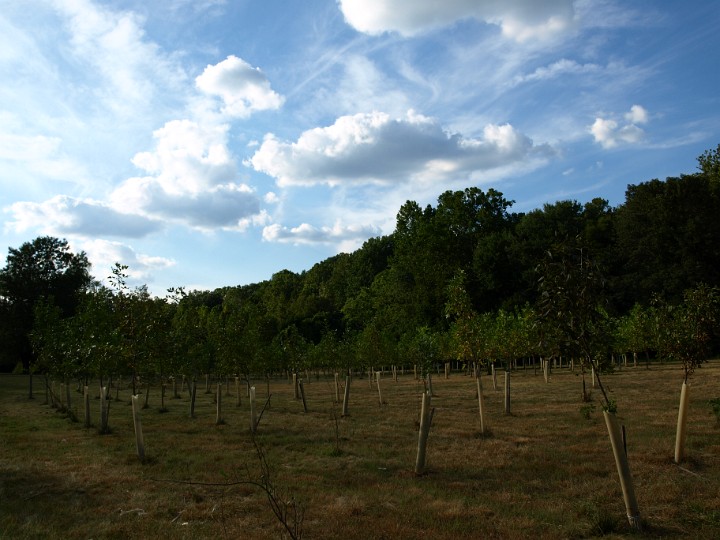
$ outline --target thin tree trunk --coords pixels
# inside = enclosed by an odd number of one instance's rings
[[[191,401],[190,404],[190,417],[195,419],[195,407],[197,387],[197,382],[194,376],[190,384]]]
[[[511,410],[510,406],[511,402],[510,395],[510,371],[505,370],[505,374],[504,387],[505,388],[504,397],[504,411],[506,415],[511,414]]]
[[[425,472],[426,458],[426,453],[427,441],[429,433],[432,416],[432,412],[430,408],[431,402],[431,396],[429,392],[424,392],[422,398],[418,443],[418,447],[416,459],[415,470],[415,475],[421,475]]]
[[[108,389],[106,386],[101,388],[100,398],[101,402],[101,416],[100,433],[103,434],[108,433],[109,429],[108,424],[109,411],[109,407],[110,403],[108,397]]]
[[[145,452],[139,406],[138,401],[139,395],[131,395],[134,427],[135,431],[137,453],[141,462],[144,462],[145,458]]]
[[[686,432],[689,395],[688,383],[683,382],[681,392],[676,433],[674,460],[678,464],[685,458],[685,445],[687,430]]]
[[[71,413],[71,389],[70,391],[71,386],[69,382],[70,381],[66,379],[65,388],[66,406],[68,413]],[[72,413],[71,416],[72,418]]]
[[[250,394],[249,398],[250,406],[250,425],[251,433],[255,433],[257,428],[257,417],[255,403],[255,388],[254,386],[250,388]]]
[[[485,433],[485,419],[484,410],[482,384],[479,374],[476,378],[476,384],[477,390],[479,411],[480,421],[480,433],[483,434]]]
[[[223,424],[222,411],[222,383],[218,382],[217,386],[216,403],[216,425]]]
[[[305,394],[304,389],[304,384],[302,379],[300,379],[298,385],[299,383],[299,388],[304,412],[307,413],[308,411]]]
[[[635,529],[639,530],[641,526],[637,501],[635,495],[632,477],[627,456],[623,448],[622,435],[617,419],[614,413],[607,411],[603,411],[615,460],[619,476],[629,524]]]
[[[83,399],[84,397],[84,427],[87,428],[91,427],[90,406],[90,399],[89,388],[86,384],[84,387]]]
[[[350,387],[350,383],[351,379],[350,376],[346,376],[345,380],[345,384],[343,401],[342,412],[342,416],[344,417],[348,415],[349,397]]]

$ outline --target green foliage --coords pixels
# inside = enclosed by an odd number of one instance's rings
[[[717,287],[710,287],[704,284],[700,284],[696,288],[685,291],[683,304],[671,304],[656,298],[657,312],[657,339],[659,353],[670,359],[682,362],[685,372],[685,381],[707,358],[711,352],[711,347],[714,337],[718,334],[720,317],[720,292]]]
[[[19,359],[40,358],[36,367],[75,377],[184,374],[190,377],[210,372],[221,376],[261,374],[282,369],[300,370],[310,366],[336,369],[413,362],[426,366],[452,358],[468,363],[507,362],[525,356],[571,356],[603,368],[611,351],[656,354],[682,361],[690,373],[719,343],[710,317],[698,315],[709,308],[703,295],[720,285],[720,222],[716,218],[720,210],[717,170],[719,147],[698,157],[701,173],[628,186],[625,203],[616,209],[599,197],[588,202],[558,201],[523,215],[509,212],[513,204],[498,191],[475,188],[441,193],[435,206],[408,201],[399,209],[394,233],[369,240],[357,252],[333,256],[298,274],[284,269],[262,283],[205,291],[171,290],[167,299],[151,298],[145,287],[128,287],[128,268],[118,263],[113,269],[109,288],[91,286],[86,257],[69,253],[67,242],[44,237],[11,252],[7,267],[0,272],[0,365],[10,371]],[[710,288],[694,297],[691,292],[703,281]],[[653,294],[666,299],[662,304],[649,305]],[[27,337],[34,321],[33,350]]]
[[[618,208],[616,217],[617,237],[617,248],[623,272],[617,276],[615,286],[619,309],[628,310],[634,303],[649,305],[654,294],[659,294],[672,303],[680,303],[684,291],[702,282],[714,285],[720,284],[720,221],[716,218],[720,213],[720,191],[707,175],[695,174],[664,180],[653,180],[641,184],[627,186],[626,202]]]
[[[707,176],[716,188],[720,182],[720,144],[713,150],[706,150],[702,155],[697,158],[699,164],[699,168],[704,175]]]
[[[596,412],[595,411],[595,406],[593,403],[589,403],[580,407],[580,412],[583,418],[587,420],[591,418],[592,413]]]
[[[538,267],[539,277],[538,281],[539,297],[537,303],[537,319],[543,349],[556,350],[565,355],[591,359],[606,350],[608,343],[606,332],[608,317],[603,305],[606,301],[604,294],[605,279],[585,247],[577,240],[560,243],[554,251],[549,251],[546,257]],[[555,343],[547,343],[549,339],[559,340]]]
[[[425,326],[417,329],[414,333],[404,335],[401,340],[399,346],[403,358],[418,366],[420,372],[423,378],[427,376],[441,359],[441,340],[439,335]]]
[[[0,367],[11,367],[21,360],[26,370],[35,359],[29,337],[34,321],[35,306],[41,301],[52,301],[60,310],[62,318],[73,314],[77,305],[77,294],[90,286],[93,281],[89,273],[90,264],[85,254],[71,252],[68,241],[46,236],[24,243],[19,249],[9,248],[5,267],[0,270],[0,338],[2,342],[0,349]]]

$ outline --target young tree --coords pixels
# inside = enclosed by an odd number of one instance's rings
[[[684,378],[682,386],[676,435],[675,462],[679,463],[683,460],[686,434],[686,423],[689,397],[688,380],[695,370],[705,362],[712,350],[712,342],[718,331],[718,322],[720,318],[720,290],[701,284],[696,287],[685,291],[683,304],[677,305],[660,303],[658,311],[659,353],[670,359],[681,362],[684,370]]]
[[[604,299],[603,291],[604,279],[582,245],[575,242],[559,244],[554,253],[550,252],[540,267],[538,314],[544,324],[558,328],[566,350],[579,355],[582,363],[588,362],[595,370],[604,401],[604,415],[621,485],[629,524],[635,528],[640,529],[640,518],[627,456],[623,450],[620,429],[616,416],[616,404],[609,399],[599,375],[599,360],[607,350],[606,313],[602,306]],[[583,375],[583,399],[585,399],[585,384]]]

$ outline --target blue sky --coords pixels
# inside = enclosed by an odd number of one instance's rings
[[[67,238],[74,250],[87,252],[96,278],[106,278],[114,261],[129,265],[134,284],[144,283],[158,296],[171,286],[205,289],[263,281],[282,268],[299,272],[336,253],[358,249],[367,238],[393,232],[397,210],[407,199],[433,205],[441,192],[473,186],[497,189],[514,202],[513,211],[524,212],[564,198],[583,202],[600,195],[614,205],[622,204],[627,184],[695,172],[697,155],[720,144],[720,10],[716,1],[524,0],[263,0],[113,0],[0,0],[0,264],[9,249],[44,234]]]

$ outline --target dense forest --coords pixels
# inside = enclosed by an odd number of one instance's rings
[[[698,173],[628,185],[624,203],[615,208],[599,197],[584,204],[566,199],[526,213],[513,213],[512,204],[499,191],[474,187],[440,194],[435,206],[408,201],[399,209],[394,233],[369,240],[356,252],[333,256],[298,274],[283,269],[264,282],[205,291],[171,290],[165,299],[151,297],[145,287],[132,288],[127,285],[127,268],[117,263],[109,286],[101,286],[92,278],[86,254],[72,254],[66,241],[44,236],[9,252],[6,265],[0,272],[0,370],[24,369],[73,377],[127,375],[265,374],[272,371],[317,368],[341,369],[400,364],[427,366],[446,361],[511,363],[519,358],[558,355],[603,358],[613,353],[673,357],[692,365],[712,352],[717,337],[717,289],[720,277],[720,146],[698,157]]]

